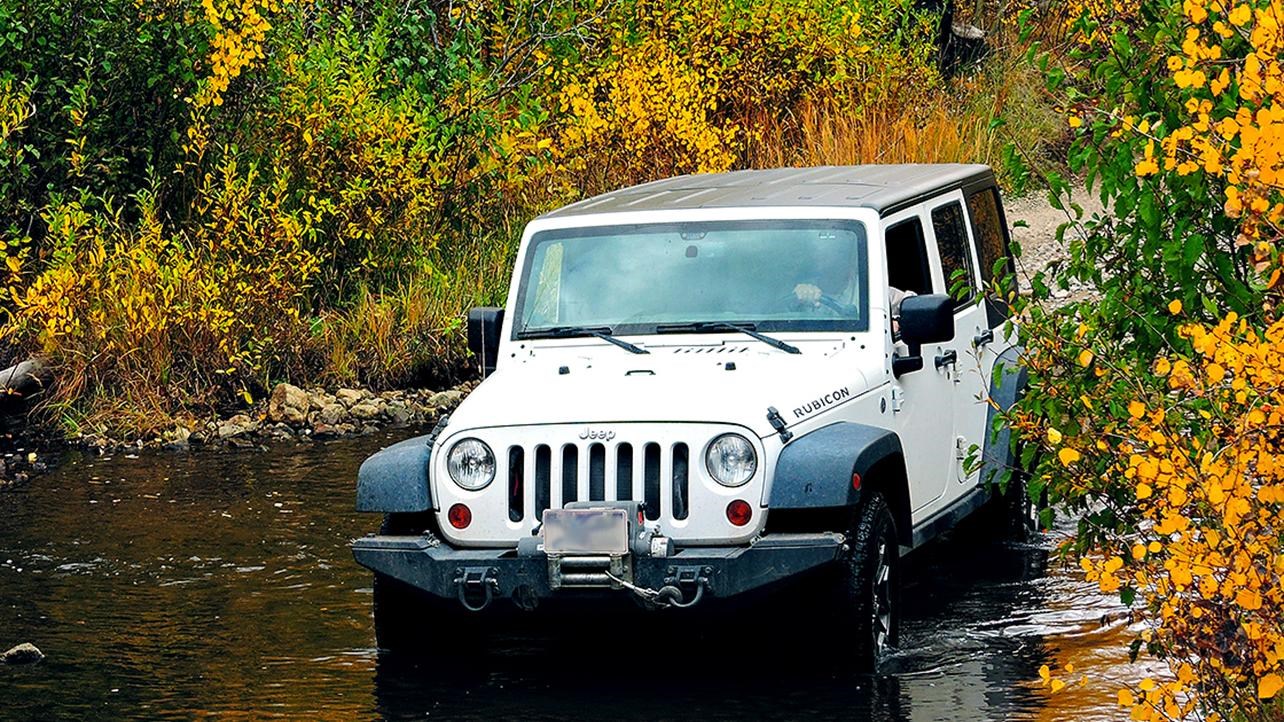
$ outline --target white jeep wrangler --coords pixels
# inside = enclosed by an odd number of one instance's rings
[[[1011,266],[1005,219],[992,171],[980,165],[892,165],[751,171],[682,177],[628,188],[568,206],[534,220],[524,232],[506,309],[475,309],[469,316],[469,345],[482,361],[485,379],[431,434],[396,444],[370,457],[358,472],[357,509],[385,514],[381,532],[353,542],[356,561],[374,571],[377,641],[386,647],[430,629],[438,637],[461,631],[486,615],[465,616],[502,600],[531,611],[543,600],[629,594],[649,608],[688,607],[708,598],[728,597],[809,572],[832,575],[838,617],[858,663],[870,667],[898,634],[897,589],[901,557],[997,497],[988,479],[1014,466],[1006,429],[992,429],[995,411],[1011,405],[1024,385],[1005,305],[984,290]]]

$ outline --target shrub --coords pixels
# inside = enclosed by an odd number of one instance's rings
[[[1284,527],[1276,470],[1278,383],[1284,327],[1275,318],[1280,276],[1281,152],[1284,147],[1284,85],[1279,82],[1284,6],[1277,0],[1228,3],[1160,0],[1147,3],[1080,3],[1071,26],[1073,47],[1062,61],[1043,55],[1050,91],[1066,100],[1067,120],[1076,133],[1067,158],[1109,209],[1105,216],[1084,220],[1055,173],[1047,175],[1056,198],[1071,216],[1075,230],[1069,263],[1054,277],[1033,279],[1037,297],[1047,297],[1047,283],[1085,283],[1096,297],[1057,309],[1027,306],[1032,389],[1014,415],[1031,455],[1037,445],[1046,451],[1030,493],[1047,495],[1079,517],[1078,534],[1066,552],[1079,557],[1090,579],[1140,610],[1148,628],[1133,645],[1169,662],[1171,679],[1145,681],[1118,694],[1135,719],[1267,718],[1278,713],[1281,664],[1280,550]]]

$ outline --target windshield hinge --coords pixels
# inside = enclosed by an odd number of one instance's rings
[[[793,437],[793,433],[788,430],[786,422],[775,407],[768,407],[767,419],[772,427],[779,435],[783,443],[788,443]]]

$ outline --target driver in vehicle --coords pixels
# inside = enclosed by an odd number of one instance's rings
[[[811,260],[803,276],[806,280],[795,285],[792,292],[797,308],[830,312],[844,317],[853,316],[857,311],[856,299],[861,285],[856,260],[848,247],[841,249],[823,241],[811,249]]]
[[[819,286],[812,283],[798,283],[792,291],[800,305],[810,308],[818,308],[824,305],[841,312],[853,311],[855,306],[846,306],[835,300],[847,298],[852,293],[852,287],[858,283],[854,268],[848,272],[845,282],[841,286],[833,285],[829,288],[840,289],[828,294]],[[898,330],[901,303],[906,298],[917,295],[914,291],[905,291],[889,285],[889,309],[894,332]]]

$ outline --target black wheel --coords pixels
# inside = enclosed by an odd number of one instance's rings
[[[1028,495],[1025,476],[1020,474],[1014,474],[1010,480],[1007,488],[996,501],[999,504],[1002,524],[1007,538],[1017,541],[1028,541],[1038,534],[1038,512]]]
[[[839,627],[847,638],[855,663],[860,671],[874,671],[881,657],[898,642],[900,562],[894,519],[884,497],[875,491],[860,506],[850,537],[850,551],[843,563],[840,584],[840,607],[837,611]]]
[[[1006,538],[1023,542],[1032,540],[1038,537],[1041,525],[1039,517],[1041,511],[1046,505],[1046,494],[1040,495],[1039,501],[1033,500],[1030,495],[1029,484],[1031,477],[1030,469],[1037,468],[1038,458],[1031,460],[1029,469],[1021,467],[1019,450],[1015,465],[1007,482],[1006,488],[1001,492],[996,488],[993,503],[995,507],[997,520]]]
[[[394,578],[376,573],[374,577],[372,605],[376,643],[380,649],[400,652],[433,653],[434,648],[439,654],[444,644],[458,650],[456,643],[464,643],[474,647],[483,641],[480,632],[479,615],[467,611],[457,601],[439,598]],[[387,514],[380,529],[380,535],[408,535],[434,532],[431,512],[420,514]]]

